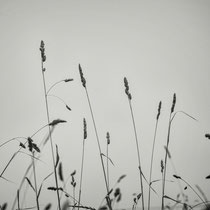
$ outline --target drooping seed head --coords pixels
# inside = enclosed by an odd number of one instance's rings
[[[158,108],[158,113],[156,119],[158,120],[160,115],[162,103],[160,100]]]
[[[85,117],[83,120],[83,125],[84,139],[88,138],[87,137],[87,125]]]
[[[173,175],[173,177],[175,177],[177,179],[181,179],[181,177],[177,175]]]
[[[53,120],[50,124],[49,122],[49,126],[54,126],[60,123],[66,123],[67,121],[59,119],[55,119],[57,120]]]
[[[107,145],[111,144],[110,143],[110,135],[108,131],[106,135],[107,141]]]
[[[171,113],[175,112],[174,111],[174,110],[176,103],[176,94],[174,92],[172,105],[171,109]]]
[[[73,79],[65,79],[64,82],[68,82],[73,81]]]
[[[82,84],[85,89],[86,87],[86,81],[84,77],[82,69],[80,63],[79,66],[79,71]]]
[[[210,134],[205,134],[205,137],[209,139],[210,139]]]

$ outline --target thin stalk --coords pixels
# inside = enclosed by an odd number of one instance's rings
[[[17,196],[18,206],[18,210],[20,210],[19,195],[19,190],[17,190]]]
[[[108,189],[109,191],[109,158],[108,160],[109,154],[109,146],[108,145],[110,144],[107,143],[107,146],[106,151],[107,149],[106,153],[107,159],[106,158],[107,170],[107,177]]]
[[[137,150],[138,162],[139,166],[140,178],[141,191],[142,195],[141,194],[142,202],[142,210],[144,210],[144,200],[143,185],[142,172],[141,168],[140,153],[139,149],[138,140],[136,128],[134,117],[132,106],[131,101],[132,100],[128,99],[129,103],[129,105],[131,113],[132,121],[134,130],[136,145]]]
[[[90,101],[90,100],[87,88],[86,87],[86,81],[83,75],[82,69],[79,63],[79,71],[81,79],[82,84],[85,89],[86,94],[90,110],[93,123],[96,137],[99,151],[100,158],[103,172],[105,182],[107,193],[107,199],[108,197],[107,202],[108,200],[107,204],[110,210],[112,210],[111,201],[109,195],[109,191],[106,175],[105,168],[103,160],[102,155],[100,144],[97,130],[95,121],[92,108]]]
[[[182,178],[180,178],[184,183],[192,189],[192,190],[205,205],[206,205],[206,206],[208,210],[208,207],[205,200],[203,200],[203,199],[194,189],[189,183]]]
[[[171,121],[172,114],[174,111],[174,110],[176,103],[176,95],[174,92],[172,104],[170,112],[169,121],[168,127],[167,142],[165,156],[164,168],[163,181],[162,196],[162,202],[161,209],[164,210],[164,203],[165,187],[166,172],[167,166],[167,162],[168,152],[166,151],[169,151],[168,146],[169,148],[170,132],[171,128],[171,124],[172,120]]]
[[[153,166],[154,152],[155,144],[157,129],[158,123],[158,119],[156,119],[156,122],[154,136],[152,150],[151,160],[150,167],[149,183],[149,187],[148,200],[148,210],[150,210],[150,205],[151,193],[151,189],[150,185],[152,177],[152,170]]]
[[[112,210],[112,207],[110,201],[109,194],[108,196],[109,191],[108,184],[106,176],[105,168],[103,160],[101,153],[102,155],[102,153],[99,140],[98,134],[95,121],[92,108],[90,101],[90,100],[87,88],[85,87],[86,94],[90,110],[93,123],[96,137],[99,151],[100,155],[100,158],[103,171],[105,183],[108,197],[108,205],[110,210]]]
[[[36,173],[34,159],[34,152],[32,152],[33,157],[32,157],[33,171],[34,176],[35,190],[36,196],[37,210],[40,210],[38,196],[37,186]]]
[[[57,196],[57,198],[59,210],[61,210],[61,206],[59,197],[58,184],[57,171],[56,173],[55,161],[53,145],[53,141],[50,128],[50,123],[49,110],[47,97],[46,86],[45,77],[44,73],[45,71],[43,67],[43,61],[42,59],[41,64],[42,74],[44,90],[45,102],[47,117],[48,126],[49,130],[49,136],[51,148],[52,157],[53,165],[55,180]]]
[[[167,151],[169,146],[170,135],[171,125],[171,117],[172,113],[170,113],[169,121],[168,130],[167,139],[167,143],[165,157],[164,165],[163,178],[162,194],[162,204],[161,209],[164,210],[164,203],[165,187],[166,171],[167,165],[167,159],[168,155]]]
[[[106,176],[104,163],[103,160],[101,153],[102,155],[102,153],[99,140],[98,134],[95,121],[92,108],[90,101],[90,100],[87,88],[85,87],[86,94],[90,110],[93,123],[96,137],[99,151],[100,155],[100,158],[102,166],[104,177],[106,187],[107,193],[108,194],[109,192],[107,180]]]
[[[78,206],[78,210],[79,210],[79,209],[81,198],[82,183],[83,172],[84,158],[84,153],[85,149],[84,151],[85,145],[85,139],[83,139],[83,143],[82,156],[81,171],[80,178],[79,193]]]

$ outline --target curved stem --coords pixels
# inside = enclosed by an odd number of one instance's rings
[[[50,87],[48,91],[46,91],[46,94],[47,96],[50,91],[51,89],[52,91],[52,87],[53,88],[60,83],[64,82],[64,80],[61,80],[55,83]]]
[[[1,144],[0,147],[1,147],[12,141],[16,140],[20,138],[24,139],[28,139],[24,137],[15,137],[13,138],[8,140]]]

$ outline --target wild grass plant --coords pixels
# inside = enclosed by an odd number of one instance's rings
[[[66,123],[66,120],[58,119],[51,119],[49,108],[49,103],[48,98],[52,97],[61,102],[69,112],[72,110],[62,97],[57,96],[50,93],[57,85],[73,81],[73,79],[64,79],[56,82],[47,89],[45,74],[47,70],[44,65],[46,61],[45,44],[41,41],[40,49],[41,55],[41,70],[43,82],[43,90],[45,102],[46,118],[47,124],[38,129],[35,133],[28,137],[15,137],[5,141],[0,145],[0,149],[4,149],[14,142],[18,142],[19,146],[17,150],[7,162],[0,172],[0,178],[6,182],[12,183],[7,177],[6,172],[16,158],[18,154],[22,154],[31,161],[25,172],[22,173],[22,179],[17,181],[21,183],[17,188],[13,204],[2,202],[0,205],[0,210],[11,209],[23,210],[28,209],[46,210],[55,209],[61,210],[72,209],[108,210],[119,209],[118,205],[123,198],[123,192],[120,187],[122,180],[127,176],[123,173],[112,186],[113,180],[112,173],[110,174],[109,162],[113,164],[109,150],[113,148],[110,142],[110,135],[108,131],[106,134],[106,148],[103,148],[100,140],[93,108],[87,87],[87,82],[80,64],[78,65],[81,82],[84,89],[87,101],[87,107],[89,108],[99,153],[99,158],[102,168],[103,177],[105,184],[106,194],[102,197],[102,201],[99,206],[89,206],[84,203],[82,198],[86,196],[83,190],[84,176],[88,175],[89,171],[84,171],[84,167],[86,160],[87,123],[85,117],[83,120],[83,136],[81,146],[81,160],[69,160],[69,162],[74,161],[78,162],[79,177],[77,186],[77,174],[75,169],[67,178],[64,175],[65,168],[61,156],[62,152],[52,136],[54,130],[59,124]],[[135,210],[141,206],[142,210],[146,208],[151,209],[152,205],[152,193],[159,198],[160,207],[159,208],[163,210],[167,208],[172,210],[180,205],[183,210],[194,209],[201,206],[209,209],[209,200],[198,184],[195,188],[186,180],[179,176],[172,158],[169,147],[170,143],[172,124],[177,114],[181,113],[190,118],[196,120],[195,118],[183,111],[175,111],[175,107],[177,102],[176,94],[174,94],[172,104],[170,110],[165,149],[164,157],[161,161],[159,173],[160,177],[153,177],[153,170],[156,148],[161,145],[156,144],[159,123],[162,105],[160,100],[157,112],[153,139],[151,139],[152,144],[151,153],[150,164],[147,164],[149,173],[148,177],[143,171],[142,166],[142,152],[140,149],[141,141],[139,141],[134,111],[132,105],[132,98],[127,78],[125,76],[124,81],[125,91],[128,101],[133,129],[138,164],[136,168],[138,172],[140,182],[135,184],[138,186],[138,193],[133,194],[133,205],[129,207]],[[39,179],[40,172],[37,166],[42,160],[43,150],[49,141],[50,145],[52,164],[52,172],[45,174],[44,179]],[[166,186],[168,182],[178,183],[180,191],[176,198],[167,195]],[[200,202],[194,205],[188,202],[187,195],[182,192],[189,188],[198,198]],[[43,190],[53,193],[56,199],[51,200],[47,200],[40,202],[40,199],[43,195]],[[26,205],[26,195],[29,188],[33,193],[33,198],[35,205]],[[47,136],[38,145],[37,134],[47,129]],[[168,158],[170,161],[175,174],[171,177],[167,177]],[[52,185],[47,185],[47,180],[55,176]],[[157,189],[153,186],[156,181],[161,183],[160,189]],[[169,200],[175,204],[170,206],[165,204],[165,200]],[[148,197],[145,196],[145,189],[148,188]],[[23,188],[23,183],[27,183],[27,189]],[[205,137],[210,140],[210,134],[206,134]],[[210,174],[205,178],[210,180]],[[56,205],[53,207],[54,200],[56,200]],[[181,182],[186,186],[182,188]],[[125,207],[120,208],[125,209]]]

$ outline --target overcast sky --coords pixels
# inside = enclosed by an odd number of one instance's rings
[[[110,157],[116,166],[110,166],[110,182],[112,186],[121,174],[127,175],[120,185],[122,193],[122,200],[118,207],[131,207],[133,199],[132,194],[140,192],[136,150],[133,130],[128,101],[124,91],[123,77],[127,77],[129,82],[139,141],[143,172],[148,178],[153,137],[158,104],[161,99],[162,108],[156,142],[153,179],[161,179],[160,162],[164,155],[164,147],[166,143],[168,120],[173,94],[177,95],[176,111],[184,111],[196,118],[197,122],[179,113],[173,122],[169,149],[178,174],[194,186],[198,184],[210,200],[209,181],[204,178],[210,174],[209,160],[210,142],[203,136],[210,131],[210,99],[209,95],[210,85],[210,1],[180,0],[174,1],[108,0],[64,1],[0,0],[0,89],[1,107],[0,111],[1,121],[0,143],[17,136],[28,136],[47,123],[41,69],[41,64],[39,46],[42,39],[45,43],[47,60],[45,65],[47,87],[62,79],[73,78],[74,82],[57,86],[51,93],[60,97],[72,108],[71,112],[65,109],[64,103],[49,96],[50,116],[51,120],[58,118],[68,120],[67,124],[58,126],[53,134],[54,142],[58,145],[66,180],[73,170],[77,169],[76,180],[78,184],[82,149],[83,125],[83,117],[87,118],[88,130],[88,137],[86,141],[84,175],[82,197],[82,204],[89,206],[98,207],[106,193],[96,140],[84,88],[81,84],[78,69],[78,63],[82,66],[95,116],[103,153],[106,153],[106,132],[109,131],[111,136]],[[30,161],[30,157],[20,153],[5,173],[5,177],[14,182],[13,184],[0,180],[0,203],[13,201],[21,179]],[[49,144],[42,152],[41,160],[37,164],[38,183],[52,171],[52,162]],[[12,142],[0,149],[0,170],[2,171],[9,159],[18,148],[18,142]],[[172,176],[174,172],[169,161],[167,178],[175,182],[166,184],[166,194],[174,198],[180,192],[176,181]],[[40,203],[53,202],[56,198],[54,193],[46,190],[47,186],[53,186],[53,178],[44,184],[43,193],[40,197]],[[160,206],[161,183],[155,183],[154,187],[160,196],[152,195],[152,206]],[[34,193],[29,188],[25,206],[31,206],[35,204]],[[198,198],[188,188],[186,191],[192,204]],[[47,130],[43,130],[36,138],[37,143],[41,141]],[[69,182],[66,190],[72,194],[72,189]],[[145,199],[147,199],[147,187],[145,183]],[[22,199],[26,185],[21,192]]]

